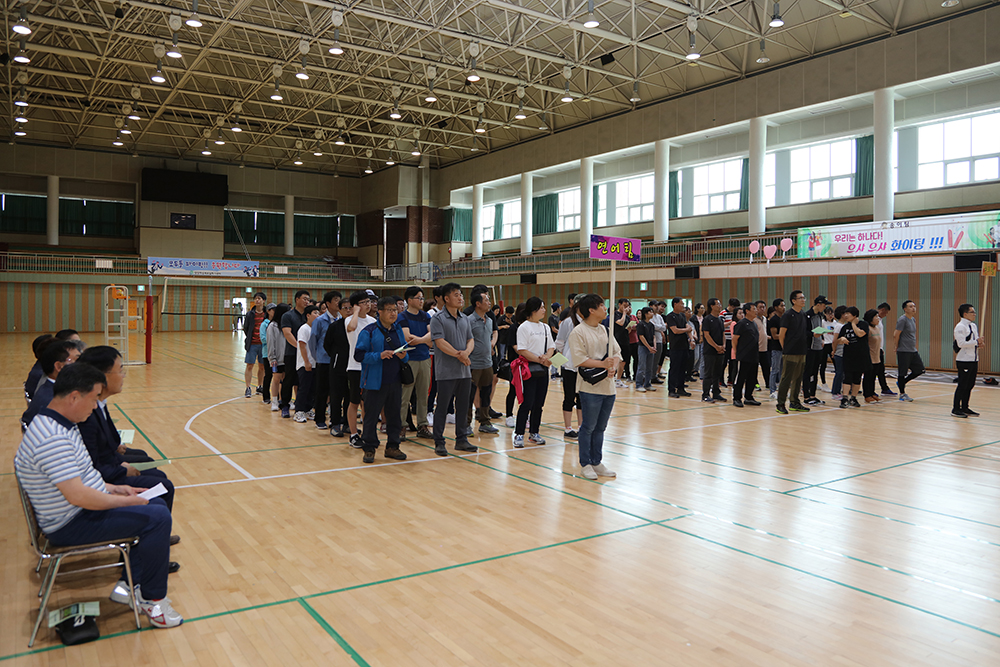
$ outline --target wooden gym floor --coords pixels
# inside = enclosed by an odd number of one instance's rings
[[[575,444],[562,441],[560,385],[552,383],[544,415],[547,446],[513,451],[508,428],[498,437],[475,437],[479,455],[436,458],[428,441],[404,443],[408,461],[362,465],[360,452],[309,425],[282,420],[255,399],[243,399],[243,343],[228,333],[158,334],[151,366],[129,367],[124,393],[112,400],[111,412],[121,428],[136,428],[136,445],[174,460],[165,470],[178,486],[174,530],[183,539],[171,555],[183,568],[170,578],[170,597],[187,621],[178,629],[135,631],[128,608],[106,601],[116,576],[109,572],[59,578],[50,609],[76,601],[101,600],[101,641],[67,649],[44,627],[33,651],[26,646],[35,615],[38,581],[12,474],[31,335],[1,336],[0,426],[0,549],[0,660],[17,665],[79,664],[446,665],[1000,665],[1000,392],[978,385],[971,403],[983,416],[960,421],[949,416],[952,386],[917,382],[910,389],[915,400],[841,411],[830,406],[782,418],[771,403],[742,409],[621,390],[605,442],[605,461],[620,477],[595,483],[579,477]]]

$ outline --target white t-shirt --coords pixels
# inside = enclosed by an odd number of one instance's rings
[[[543,321],[537,322],[525,321],[518,327],[517,334],[517,343],[518,350],[525,350],[533,353],[538,356],[542,356],[550,349],[554,349],[554,344],[552,339],[551,330],[547,323]]]
[[[368,316],[363,317],[358,317],[358,325],[353,331],[347,330],[347,335],[349,342],[349,359],[347,367],[347,371],[362,371],[361,363],[355,360],[355,351],[358,337],[362,330],[366,328],[367,326],[376,322],[375,318]],[[351,324],[355,317],[352,313],[345,321],[345,328]]]
[[[315,367],[316,363],[313,352],[308,348],[312,330],[310,324],[303,324],[299,329],[297,335],[297,342],[306,344],[310,367]],[[301,369],[305,367],[305,362],[301,350],[301,346],[296,345],[296,370]]]

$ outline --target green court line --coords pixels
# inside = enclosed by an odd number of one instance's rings
[[[230,371],[234,375],[229,375],[206,367],[170,353],[160,349],[159,353],[174,359],[216,374],[235,380],[241,381],[244,379],[235,375],[236,371]],[[221,365],[220,368],[224,368]]]
[[[990,461],[996,463],[1000,463],[1000,459],[993,457],[989,457],[979,456],[968,454],[961,453],[955,455],[958,456],[977,459],[982,460]]]
[[[920,459],[892,465],[877,469],[824,482],[805,486],[800,488],[787,491],[784,493],[793,493],[816,487],[824,487],[827,485],[836,483],[897,468],[915,464],[942,457],[948,456],[994,444],[1000,443],[1000,440],[998,440],[943,453],[929,456]]]
[[[297,601],[310,615],[341,647],[354,661],[358,665],[364,667],[370,667],[369,665],[355,649],[304,599],[300,598]]]
[[[135,423],[123,409],[116,403],[115,406],[137,431],[160,456],[160,457],[164,459],[168,458],[155,444]]]

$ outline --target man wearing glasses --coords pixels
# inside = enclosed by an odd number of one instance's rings
[[[394,297],[381,297],[377,303],[378,321],[366,326],[357,338],[354,359],[361,364],[361,382],[365,407],[362,437],[363,463],[373,463],[379,443],[378,432],[378,419],[384,408],[387,430],[387,442],[384,456],[390,459],[405,460],[406,456],[399,448],[402,438],[401,399],[401,375],[402,365],[407,359],[403,332],[397,321],[398,308]]]
[[[961,304],[958,309],[960,319],[954,329],[954,348],[956,352],[956,364],[958,372],[958,384],[955,391],[953,405],[952,416],[960,418],[966,418],[970,416],[979,416],[979,414],[969,408],[969,403],[971,392],[974,387],[978,369],[979,349],[985,347],[985,340],[979,333],[976,323],[976,309],[970,304]]]
[[[794,290],[790,296],[791,308],[782,315],[780,322],[779,337],[782,353],[782,371],[777,393],[776,411],[780,414],[788,414],[789,409],[794,412],[809,412],[809,408],[801,404],[799,396],[809,343],[811,336],[806,315],[802,312],[807,298],[801,290]],[[784,406],[790,392],[791,395],[788,408]]]

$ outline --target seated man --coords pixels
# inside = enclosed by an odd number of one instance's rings
[[[72,341],[54,340],[45,347],[39,360],[43,373],[43,383],[38,386],[28,407],[22,415],[21,420],[26,426],[30,424],[35,415],[51,401],[53,395],[52,390],[57,377],[64,367],[75,362],[80,355],[77,345]]]
[[[50,334],[44,334],[35,338],[32,343],[32,350],[36,361],[30,370],[24,385],[25,392],[29,401],[33,399],[35,390],[45,375],[41,368],[40,357],[45,347],[54,337]]]
[[[17,451],[14,461],[16,475],[34,506],[39,527],[53,546],[71,546],[138,536],[140,541],[131,550],[131,564],[139,607],[155,628],[166,628],[180,625],[184,620],[172,607],[167,595],[168,562],[171,516],[161,498],[148,501],[138,496],[135,487],[107,485],[93,467],[76,425],[92,414],[105,382],[104,375],[94,367],[84,364],[73,364],[60,373],[53,388],[54,399],[32,421]]]
[[[97,407],[79,426],[80,434],[91,458],[94,468],[98,470],[106,483],[126,485],[141,488],[152,488],[161,482],[168,491],[162,497],[168,509],[172,512],[174,493],[174,486],[164,473],[154,468],[140,472],[118,452],[122,442],[107,407],[107,400],[123,390],[125,371],[120,353],[117,349],[109,346],[96,346],[86,350],[77,363],[88,364],[105,374],[106,382],[98,398]],[[171,545],[180,540],[171,537]]]

